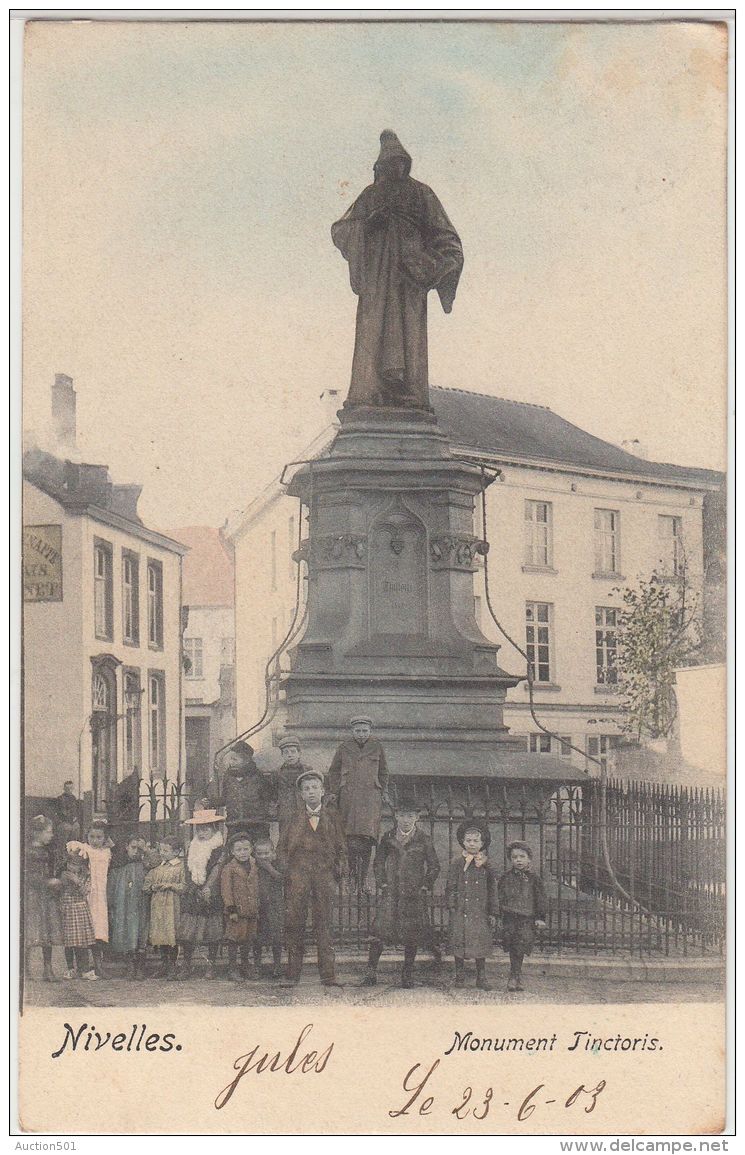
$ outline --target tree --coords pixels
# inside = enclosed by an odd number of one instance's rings
[[[618,686],[623,698],[624,719],[621,729],[638,737],[661,738],[670,736],[677,714],[674,688],[676,667],[691,663],[701,645],[700,598],[692,592],[687,563],[683,557],[677,576],[671,578],[654,571],[649,578],[640,580],[636,587],[615,591],[621,595],[623,604],[617,619],[617,654]]]

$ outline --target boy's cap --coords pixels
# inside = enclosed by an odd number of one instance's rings
[[[487,823],[480,819],[469,819],[461,823],[458,827],[456,833],[456,838],[459,844],[463,847],[466,833],[471,830],[477,831],[481,834],[482,840],[482,850],[486,850],[490,844],[491,836]]]
[[[506,853],[509,857],[513,850],[520,850],[526,853],[532,860],[533,854],[533,850],[526,842],[520,841],[512,841],[506,848]]]
[[[278,744],[279,749],[283,750],[289,747],[294,747],[300,750],[301,746],[299,739],[293,736],[287,736],[282,738]]]
[[[324,784],[324,776],[320,771],[309,769],[307,769],[297,776],[295,783],[296,788],[299,788],[303,780],[313,778],[319,780],[323,786]]]
[[[349,726],[352,727],[358,724],[362,724],[369,725],[371,728],[373,725],[373,721],[371,717],[367,716],[355,716],[351,718],[350,717]]]
[[[230,851],[236,842],[243,841],[249,842],[252,846],[257,842],[262,841],[262,839],[252,836],[247,830],[237,830],[228,839],[226,848]]]
[[[423,808],[413,793],[403,791],[399,793],[393,806],[394,813],[399,813],[405,811],[413,812],[418,815],[423,812]]]

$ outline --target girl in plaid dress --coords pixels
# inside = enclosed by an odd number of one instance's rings
[[[60,875],[61,891],[60,905],[62,921],[62,934],[67,970],[64,977],[70,979],[80,977],[86,980],[94,980],[98,978],[92,963],[91,949],[95,943],[95,935],[87,899],[89,876],[87,864],[77,852],[68,852],[65,867]]]

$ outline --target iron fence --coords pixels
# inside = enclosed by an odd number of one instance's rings
[[[436,936],[445,941],[447,926],[444,887],[448,862],[460,852],[455,831],[466,817],[486,820],[491,834],[490,856],[497,869],[507,868],[507,845],[518,838],[533,848],[534,869],[542,874],[548,897],[547,927],[539,934],[537,950],[660,956],[718,954],[723,950],[725,927],[725,802],[721,792],[653,783],[612,780],[604,787],[594,778],[575,785],[488,779],[417,778],[392,780],[390,791],[392,805],[401,786],[414,793],[421,812],[420,826],[431,836],[442,867],[432,895],[432,918]],[[190,814],[193,798],[184,782],[155,779],[140,782],[139,814],[109,815],[115,838],[138,829],[152,844],[165,832],[188,838],[183,822]],[[342,944],[363,949],[370,935],[375,906],[375,894],[358,894],[345,883],[340,889],[336,906],[337,938]],[[391,805],[382,827],[393,823]]]

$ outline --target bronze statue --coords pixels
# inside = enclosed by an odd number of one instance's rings
[[[349,264],[351,288],[359,297],[350,391],[345,405],[429,408],[427,342],[427,293],[436,288],[446,314],[451,311],[463,263],[462,244],[436,195],[427,185],[410,178],[411,158],[392,131],[382,132],[380,154],[374,166],[374,179],[331,230],[333,241]]]

